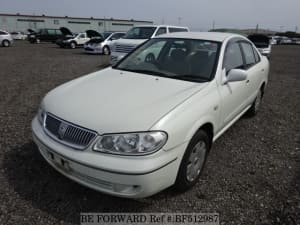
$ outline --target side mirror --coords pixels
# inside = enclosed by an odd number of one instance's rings
[[[223,83],[225,84],[229,82],[232,82],[243,81],[247,79],[247,72],[243,70],[239,69],[231,69],[228,73],[226,79],[227,80]]]

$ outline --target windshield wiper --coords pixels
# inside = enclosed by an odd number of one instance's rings
[[[140,69],[120,69],[122,70],[132,72],[138,73],[142,73],[146,74],[159,76],[164,77],[171,77],[167,74],[162,72],[150,70]],[[121,68],[116,68],[119,69]]]
[[[210,79],[206,77],[201,77],[193,75],[176,75],[178,76],[174,76],[171,78],[177,79],[189,81],[205,82],[210,81]]]

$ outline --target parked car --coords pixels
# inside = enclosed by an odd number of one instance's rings
[[[13,43],[13,39],[11,35],[11,33],[10,35],[7,31],[1,30],[0,31],[0,44],[4,47],[8,47],[12,45]]]
[[[45,29],[41,29],[36,32],[31,32],[28,36],[28,41],[31,43],[39,43],[42,41],[49,42],[53,42],[54,44],[56,40],[60,38],[63,38],[63,36],[62,32],[58,29],[51,29],[43,28]]]
[[[63,48],[64,47],[68,47],[74,49],[79,46],[83,46],[86,42],[90,40],[86,33],[79,33],[74,35],[68,28],[62,27],[61,26],[60,31],[63,33],[64,37],[56,40],[56,44]]]
[[[26,40],[27,36],[24,32],[11,32],[11,35],[14,40]]]
[[[108,194],[131,198],[147,197],[173,185],[180,191],[187,190],[197,183],[213,142],[218,138],[246,112],[253,117],[258,111],[267,85],[269,69],[269,62],[246,37],[237,34],[206,32],[200,33],[187,32],[168,34],[153,38],[135,50],[113,67],[110,67],[76,79],[58,87],[47,94],[42,101],[36,117],[32,121],[33,138],[45,160],[63,175],[83,185]]]
[[[131,29],[127,32],[123,38],[117,41],[114,41],[111,52],[111,64],[113,65],[119,61],[122,58],[132,51],[139,45],[143,43],[149,39],[153,37],[168,33],[179,32],[186,32],[190,30],[186,27],[171,26],[165,25],[146,25],[144,26],[136,26]]]
[[[292,39],[288,38],[289,37],[282,36],[280,42],[280,44],[292,44]]]
[[[125,32],[105,32],[102,34],[103,38],[93,38],[84,45],[85,52],[91,54],[100,54],[109,55],[111,51],[111,44],[112,42],[121,38],[125,35]]]
[[[269,58],[271,54],[271,46],[270,38],[268,36],[261,34],[253,34],[248,36],[248,39],[252,41],[257,48],[261,53]]]

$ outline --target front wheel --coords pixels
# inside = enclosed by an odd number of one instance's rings
[[[177,177],[175,184],[175,188],[179,191],[185,191],[195,185],[199,179],[205,163],[210,146],[209,138],[206,132],[200,129],[194,136],[191,140],[187,148],[182,160]]]
[[[71,42],[70,45],[71,49],[75,49],[76,47],[76,43],[75,42]]]
[[[10,46],[10,42],[7,40],[3,40],[2,45],[4,47],[9,47]]]
[[[106,55],[110,55],[110,50],[108,46],[104,46],[103,49],[103,54]]]

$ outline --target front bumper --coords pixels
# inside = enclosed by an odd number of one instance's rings
[[[103,53],[102,48],[97,47],[96,49],[96,47],[88,46],[84,46],[84,49],[86,53],[93,54],[102,54]]]
[[[58,171],[67,177],[87,187],[109,194],[121,197],[134,198],[141,198],[150,196],[174,184],[175,182],[181,159],[181,155],[182,149],[185,149],[186,145],[181,145],[172,150],[168,151],[161,150],[152,155],[139,157],[118,156],[94,152],[89,148],[83,151],[75,150],[59,143],[50,138],[44,131],[36,117],[32,122],[33,138],[38,147],[40,152],[47,162]]]

